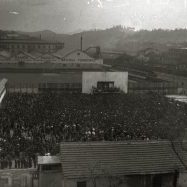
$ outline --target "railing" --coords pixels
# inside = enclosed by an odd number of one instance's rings
[[[11,83],[7,84],[7,92],[12,93],[36,93],[49,91],[52,92],[72,92],[81,93],[82,89],[82,85],[79,83],[50,83],[41,83],[35,84],[23,83],[19,82],[21,83],[16,82],[18,83]]]
[[[17,159],[15,160],[1,160],[0,163],[0,170],[13,169],[32,169],[36,168],[35,169],[37,168],[37,164],[36,161],[30,160],[21,159]]]
[[[106,93],[119,93],[122,91],[120,89],[115,87],[109,88],[105,88],[99,89],[101,88],[92,87],[92,92],[93,94]]]
[[[129,83],[128,88],[128,92],[131,93],[139,93],[152,92],[156,92],[162,94],[178,94],[178,89],[181,87],[176,83],[167,83],[160,82],[156,83],[136,83],[138,84]]]

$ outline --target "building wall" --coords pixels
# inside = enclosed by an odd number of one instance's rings
[[[15,89],[19,89],[17,90],[24,89],[34,89],[38,88],[39,84],[42,83],[71,83],[69,84],[76,83],[81,83],[82,77],[81,72],[64,72],[62,73],[0,73],[0,79],[4,78],[8,79],[8,85],[7,83],[8,92],[10,88]]]
[[[91,93],[93,85],[95,87],[97,87],[97,82],[100,81],[114,81],[114,86],[119,88],[125,93],[127,93],[128,87],[128,72],[83,72],[82,81],[82,92],[85,93]]]
[[[110,175],[100,178],[92,176],[91,175],[89,179],[81,178],[83,179],[68,179],[63,180],[62,173],[59,171],[53,171],[41,172],[40,172],[39,176],[37,171],[33,169],[14,169],[10,170],[0,170],[0,187],[77,187],[77,182],[80,181],[87,181],[87,187],[95,187],[93,182],[95,179],[96,183],[96,187],[153,187],[152,183],[154,176],[155,175],[139,175],[115,177],[111,177]],[[174,174],[166,174],[162,175],[162,187],[173,187],[173,180]],[[178,187],[186,187],[187,185],[187,173],[182,173],[179,178]]]
[[[7,78],[8,80],[7,87],[7,91],[9,92],[13,92],[32,93],[38,93],[40,88],[46,87],[47,88],[60,88],[66,90],[68,89],[66,88],[73,89],[79,89],[81,93],[81,83],[82,77],[81,72],[64,72],[62,73],[0,73],[0,79],[3,78]]]
[[[39,42],[35,41],[17,41],[15,40],[11,41],[7,40],[4,40],[0,41],[0,48],[3,49],[8,50],[10,52],[15,53],[20,51],[21,50],[25,50],[23,51],[29,52],[35,50],[45,52],[54,52],[59,49],[61,49],[65,46],[64,45],[63,43],[50,43],[38,41]]]
[[[83,178],[84,179],[77,179],[79,180],[74,179],[70,180],[64,180],[63,183],[63,187],[77,187],[77,182],[80,181],[87,181],[87,187],[148,187],[153,187],[153,181],[154,175],[132,175],[134,176],[114,177],[108,176],[101,178],[96,178],[96,186],[94,186],[93,180],[92,176],[91,178],[87,180]],[[173,179],[174,175],[172,174],[165,174],[163,175],[162,176],[162,187],[173,187]]]
[[[115,187],[115,185],[117,185],[116,187],[129,187],[131,186],[127,186],[129,185],[125,182],[121,184],[119,184],[119,180],[114,180],[113,178],[113,180],[110,184],[110,181],[108,179],[104,178],[98,178],[96,181],[96,187]],[[77,187],[77,182],[85,181],[85,179],[81,179],[77,180],[73,179],[75,180],[64,180],[63,182],[63,186],[61,187]],[[95,187],[93,181],[90,179],[86,181],[86,187]],[[137,186],[140,187],[142,186]]]
[[[62,175],[61,171],[59,172],[58,170],[57,172],[53,171],[44,171],[46,172],[41,172],[39,175],[39,187],[62,187]]]

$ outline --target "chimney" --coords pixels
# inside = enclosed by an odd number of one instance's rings
[[[83,38],[81,34],[81,52],[83,48]]]
[[[99,58],[101,54],[100,55],[101,51],[100,53],[100,47],[98,45],[96,48],[96,57]]]
[[[187,149],[187,128],[185,128],[184,133],[183,139],[182,142],[183,146],[185,149],[186,151]]]
[[[42,39],[42,35],[40,33],[40,41]]]
[[[185,128],[184,133],[183,141],[186,141],[187,143],[187,128]]]

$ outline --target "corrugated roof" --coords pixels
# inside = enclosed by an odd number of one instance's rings
[[[93,175],[105,175],[108,173],[113,176],[120,175],[144,174],[159,173],[166,173],[175,171],[176,169],[183,170],[185,169],[184,165],[178,157],[182,158],[184,160],[183,152],[180,151],[178,156],[173,149],[171,142],[167,141],[144,141],[142,142],[98,142],[76,143],[61,143],[61,158],[63,173],[64,178],[71,178],[90,177],[91,173],[96,173]],[[177,145],[177,150],[181,149],[179,145]],[[187,153],[186,156],[187,159]]]
[[[86,52],[79,49],[75,49],[77,50],[74,50],[64,55],[63,58],[66,58],[71,55],[77,52],[79,52],[84,54],[88,57],[86,58],[95,59],[91,57],[86,53]]]
[[[35,57],[31,54],[23,50],[20,50],[16,55],[16,57],[20,57],[18,56],[22,54],[24,55],[31,58],[31,59],[35,59]]]

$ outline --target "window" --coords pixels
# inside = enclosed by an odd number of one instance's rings
[[[77,182],[77,187],[86,187],[86,181],[80,181],[82,182]]]
[[[104,82],[101,81],[97,82],[97,88],[100,89],[105,89],[114,88],[114,82]]]
[[[46,165],[42,165],[42,171],[55,171],[53,170],[57,171],[56,170],[60,171],[61,169],[61,164],[53,164],[49,165],[50,164]]]

